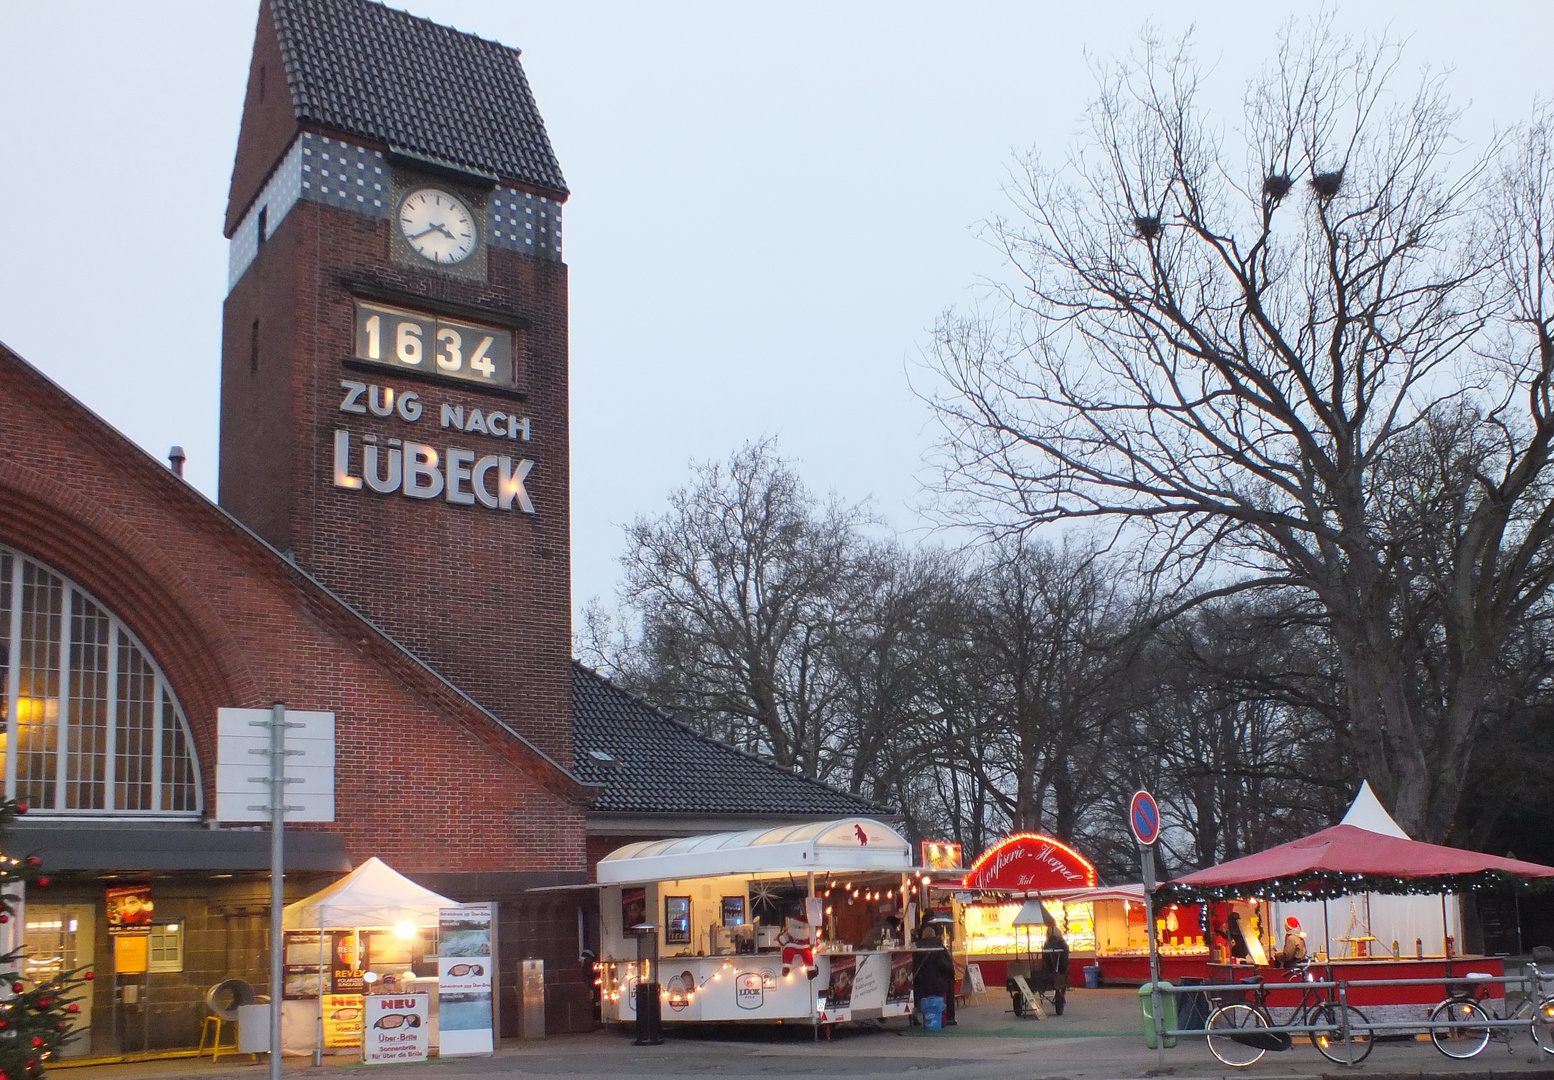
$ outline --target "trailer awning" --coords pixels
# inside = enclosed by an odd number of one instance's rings
[[[872,871],[905,872],[912,868],[912,850],[907,841],[889,827],[871,818],[848,818],[837,820],[629,844],[600,860],[597,873],[600,883],[633,883],[755,873],[847,873]]]

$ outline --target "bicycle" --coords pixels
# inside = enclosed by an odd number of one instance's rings
[[[1545,1053],[1554,1054],[1554,995],[1544,985],[1554,978],[1554,949],[1541,945],[1533,950],[1531,989],[1517,1006],[1503,1015],[1488,1012],[1481,1003],[1489,1000],[1489,974],[1468,972],[1461,981],[1448,985],[1448,997],[1433,1007],[1429,1015],[1430,1023],[1450,1023],[1450,1027],[1431,1027],[1431,1041],[1443,1055],[1459,1060],[1471,1058],[1482,1052],[1492,1038],[1501,1038],[1511,1053],[1512,1026],[1490,1027],[1491,1020],[1526,1020],[1533,1040]],[[1550,968],[1549,974],[1540,969],[1540,965]]]
[[[1372,1050],[1373,1038],[1367,1017],[1358,1009],[1334,999],[1331,987],[1324,993],[1314,986],[1302,986],[1301,999],[1281,1022],[1276,1022],[1267,1005],[1269,988],[1260,977],[1244,980],[1253,995],[1253,1003],[1239,1001],[1222,1004],[1211,1013],[1205,1025],[1209,1047],[1214,1056],[1226,1065],[1239,1068],[1250,1066],[1270,1051],[1283,1051],[1293,1048],[1292,1033],[1266,1029],[1296,1026],[1311,1028],[1309,1039],[1322,1055],[1337,1064],[1360,1063]],[[1290,969],[1290,982],[1298,984],[1318,981],[1306,961]]]

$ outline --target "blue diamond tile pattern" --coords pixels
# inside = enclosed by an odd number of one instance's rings
[[[258,225],[262,212],[267,234],[272,235],[298,200],[320,203],[378,218],[393,217],[393,191],[385,156],[380,150],[306,131],[298,136],[229,241],[229,292],[258,254]],[[553,261],[562,261],[562,202],[498,184],[487,199],[484,233],[490,245]]]
[[[640,813],[812,815],[816,817],[892,815],[894,811],[804,777],[702,735],[641,698],[617,686],[589,668],[573,662],[574,773],[587,782],[605,787],[592,806],[594,811]],[[589,752],[601,750],[610,760],[601,760]]]
[[[270,0],[296,119],[402,150],[564,195],[568,190],[519,60],[518,50],[367,0]]]

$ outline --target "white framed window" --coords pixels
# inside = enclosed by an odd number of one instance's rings
[[[198,817],[202,808],[198,767],[187,723],[167,681],[149,653],[122,622],[87,593],[46,566],[14,550],[0,546],[0,718],[4,737],[0,747],[5,797],[21,800],[41,814]]]
[[[181,923],[152,924],[148,948],[148,971],[153,973],[162,972],[181,972],[183,968],[183,939],[184,927]]]

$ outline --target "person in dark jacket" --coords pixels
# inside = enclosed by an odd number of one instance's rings
[[[953,959],[939,934],[937,927],[930,925],[925,928],[921,937],[914,967],[914,998],[920,1003],[924,997],[939,996],[945,1000],[944,1025],[955,1024],[955,969]]]

